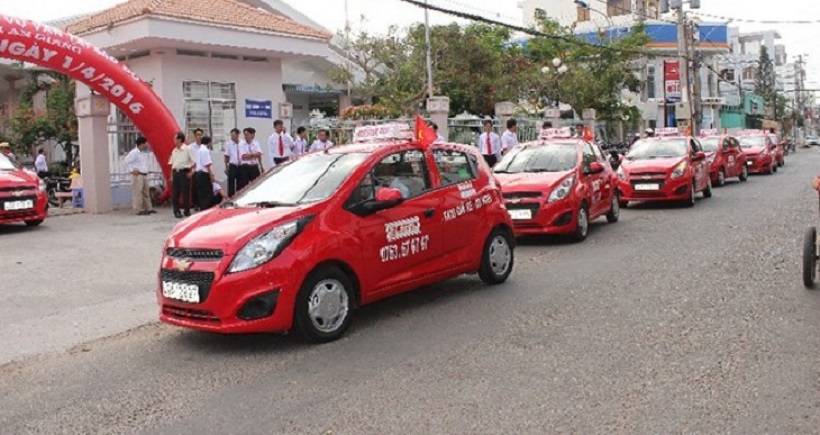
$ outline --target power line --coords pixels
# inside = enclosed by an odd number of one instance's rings
[[[804,20],[757,20],[722,16],[699,12],[689,12],[697,16],[733,22],[736,22],[758,24],[820,24],[820,19]]]
[[[430,4],[426,4],[422,1],[416,0],[399,0],[401,1],[421,8],[425,8],[460,18],[492,25],[503,27],[533,36],[562,41],[574,45],[594,48],[606,51],[619,53],[638,54],[636,55],[658,58],[668,58],[679,59],[680,55],[674,54],[653,53],[647,50],[621,48],[595,44],[590,43],[566,36],[549,34],[530,28],[506,23],[465,12],[453,10]],[[691,61],[691,58],[686,58]]]

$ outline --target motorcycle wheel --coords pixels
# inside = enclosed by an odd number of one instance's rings
[[[47,188],[47,194],[48,202],[51,207],[59,207],[59,201],[56,195],[56,188]]]
[[[804,286],[808,289],[813,289],[815,286],[817,271],[817,233],[815,227],[811,227],[806,232],[804,237],[803,258],[803,280]]]

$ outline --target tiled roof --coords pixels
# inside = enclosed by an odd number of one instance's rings
[[[255,8],[236,0],[130,0],[92,15],[68,26],[66,30],[71,33],[80,35],[121,23],[141,16],[157,16],[202,23],[252,29],[289,35],[329,40],[332,35],[322,30],[301,24],[281,15]]]

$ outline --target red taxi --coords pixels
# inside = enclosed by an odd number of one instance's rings
[[[614,172],[598,146],[582,140],[570,138],[571,132],[568,128],[543,131],[539,141],[522,144],[506,155],[494,168],[494,174],[501,184],[502,192],[508,211],[513,219],[516,235],[537,234],[561,234],[572,235],[578,241],[586,239],[591,221],[604,216],[611,224],[618,221],[620,209],[615,189],[616,179]]]
[[[710,169],[711,181],[713,185],[721,187],[725,185],[727,178],[732,178],[736,177],[741,181],[748,181],[748,169],[746,165],[746,156],[741,147],[739,142],[736,138],[726,135],[718,135],[708,132],[708,135],[700,140],[703,150],[706,154],[706,158],[710,165]]]
[[[777,171],[778,166],[776,157],[777,151],[777,146],[772,141],[770,136],[761,130],[746,130],[738,133],[737,138],[743,151],[746,155],[748,173],[753,174],[771,174]]]
[[[705,199],[712,196],[712,187],[710,175],[710,166],[698,140],[690,136],[679,136],[676,128],[658,129],[658,136],[639,140],[632,145],[617,170],[618,182],[618,190],[622,207],[626,207],[630,201],[645,201],[658,202],[683,201],[689,206],[694,206],[697,193],[702,192]]]
[[[0,153],[0,224],[17,223],[22,222],[29,226],[38,226],[46,219],[48,212],[48,203],[45,183],[34,173],[25,169],[21,165],[4,154]]]
[[[407,137],[413,134],[400,124],[357,129],[355,137],[369,138],[368,143],[358,143],[310,154],[283,165],[277,166],[225,204],[180,222],[167,239],[159,273],[157,294],[161,321],[178,326],[220,333],[283,332],[294,329],[309,341],[324,342],[338,338],[346,331],[356,307],[417,288],[475,271],[486,284],[504,283],[513,269],[515,239],[512,222],[502,202],[500,190],[489,169],[474,147],[451,144],[422,145]]]

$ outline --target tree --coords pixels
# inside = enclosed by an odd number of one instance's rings
[[[765,104],[770,106],[775,103],[776,87],[776,77],[773,63],[765,46],[761,46],[761,51],[760,51],[758,72],[755,83],[756,93],[762,97],[763,97]]]
[[[11,112],[7,128],[7,132],[17,153],[23,154],[36,155],[36,148],[44,142],[54,140],[65,152],[67,165],[73,164],[77,149],[78,123],[74,112],[75,84],[67,76],[54,72],[35,71],[30,75],[28,83],[22,92],[18,104]],[[43,107],[35,106],[35,98],[39,95],[43,95]]]

